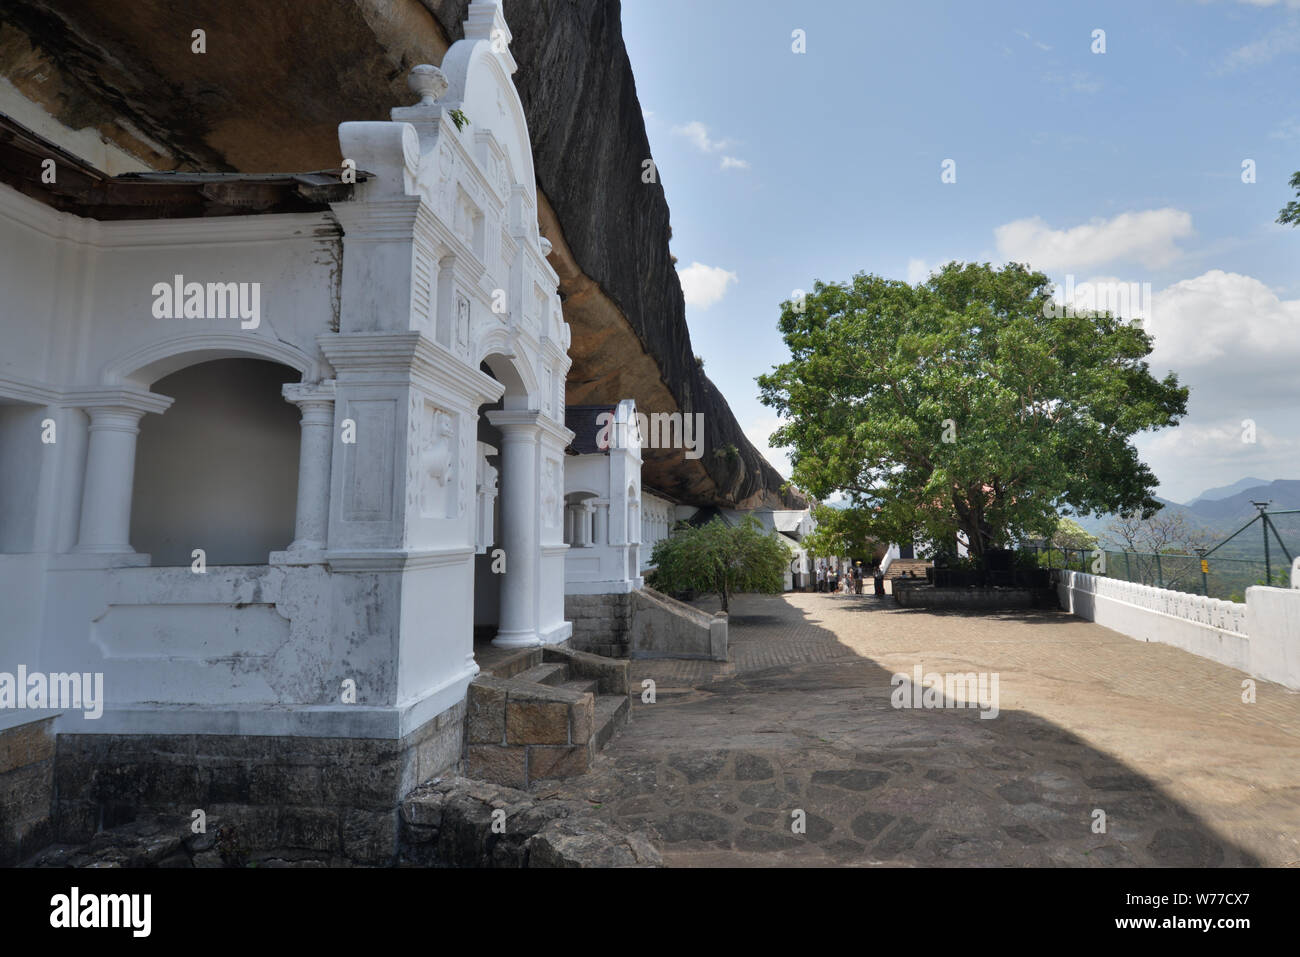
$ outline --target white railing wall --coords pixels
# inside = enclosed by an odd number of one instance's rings
[[[1300,589],[1248,587],[1244,604],[1070,571],[1058,572],[1057,587],[1062,609],[1138,640],[1155,641],[1171,645],[1289,687],[1300,688]]]

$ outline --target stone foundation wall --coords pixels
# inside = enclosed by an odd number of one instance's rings
[[[74,734],[57,736],[55,838],[62,843],[84,843],[98,831],[148,817],[189,817],[196,808],[235,831],[238,855],[249,860],[318,861],[332,866],[393,864],[397,860],[400,800],[419,785],[460,766],[466,702],[462,701],[400,740],[277,736]]]
[[[618,658],[628,657],[632,615],[631,593],[590,595],[574,594],[565,596],[565,618],[573,622],[573,632],[569,645],[576,650]]]
[[[55,738],[51,729],[55,718],[51,717],[0,730],[0,866],[10,866],[38,851],[53,839],[52,815],[55,774]]]
[[[934,588],[923,581],[912,582],[902,579],[893,581],[892,593],[897,604],[903,607],[980,610],[1047,608],[1055,609],[1059,607],[1056,592],[1051,588],[1042,589],[999,587]]]

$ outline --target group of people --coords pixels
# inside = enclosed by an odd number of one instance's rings
[[[821,592],[862,595],[863,591],[864,572],[860,563],[854,564],[843,570],[822,560],[817,563],[815,569],[816,591]]]

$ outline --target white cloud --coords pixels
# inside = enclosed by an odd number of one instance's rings
[[[1027,41],[1031,43],[1039,49],[1045,51],[1053,50],[1051,46],[1035,39],[1027,31],[1016,31],[1016,33]]]
[[[1300,25],[1293,21],[1286,24],[1277,26],[1259,39],[1233,49],[1224,58],[1216,72],[1220,74],[1225,74],[1266,64],[1277,58],[1300,51]]]
[[[1162,494],[1179,502],[1210,485],[1226,484],[1251,474],[1300,479],[1300,384],[1295,370],[1300,366],[1300,300],[1284,300],[1257,278],[1213,269],[1197,277],[1175,283],[1154,295],[1152,315],[1143,325],[1155,340],[1149,366],[1157,377],[1173,371],[1190,391],[1187,416],[1181,426],[1138,439],[1137,446],[1162,482]],[[1256,442],[1243,442],[1243,420],[1256,423]]]
[[[928,279],[931,273],[938,268],[930,266],[923,259],[917,258],[909,258],[906,270],[906,279],[907,283],[914,285]]]
[[[731,140],[723,139],[715,140],[711,138],[708,128],[705,124],[699,121],[692,121],[686,124],[674,127],[673,133],[684,136],[699,150],[706,153],[719,152],[731,144]]]
[[[1293,138],[1300,135],[1300,121],[1295,117],[1291,117],[1281,122],[1274,130],[1268,134],[1270,139],[1280,139],[1284,140]]]
[[[1155,357],[1175,368],[1203,367],[1227,389],[1239,396],[1263,391],[1289,393],[1295,406],[1300,406],[1300,378],[1295,371],[1300,365],[1300,300],[1284,300],[1258,279],[1214,269],[1196,277],[1176,283],[1154,295],[1152,314],[1145,326],[1155,339]]]
[[[693,261],[689,267],[677,269],[687,307],[696,306],[703,309],[721,300],[730,284],[738,281],[737,274],[721,268],[706,265]]]
[[[746,160],[730,156],[723,156],[720,168],[724,170],[735,168],[736,169],[750,169],[750,164]]]
[[[1173,263],[1183,253],[1175,241],[1193,235],[1191,216],[1187,212],[1171,208],[1123,213],[1108,220],[1099,218],[1085,224],[1065,229],[1052,229],[1039,217],[1017,220],[995,228],[995,240],[999,254],[1009,261],[1028,262],[1033,268],[1051,272],[1078,270],[1122,259],[1132,259],[1149,268],[1159,268]]]
[[[1161,481],[1160,495],[1175,501],[1184,501],[1208,487],[1230,484],[1246,476],[1293,478],[1300,474],[1300,440],[1294,433],[1280,434],[1263,424],[1256,425],[1254,442],[1243,441],[1242,415],[1198,424],[1186,421],[1178,427],[1138,439],[1136,444],[1141,457],[1152,469]]]

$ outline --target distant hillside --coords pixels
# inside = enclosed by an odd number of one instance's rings
[[[1201,501],[1213,501],[1223,499],[1244,491],[1269,484],[1269,480],[1253,478],[1245,478],[1226,486],[1214,488],[1205,491],[1184,504],[1189,507]]]
[[[1208,490],[1185,506],[1157,497],[1164,506],[1161,515],[1182,515],[1191,527],[1202,529],[1210,542],[1217,543],[1238,530],[1258,513],[1251,501],[1269,501],[1271,512],[1300,508],[1300,480],[1277,480],[1242,488],[1243,483],[1252,480],[1244,479],[1229,486]],[[1263,532],[1252,529],[1219,552],[1223,558],[1263,560]],[[1071,516],[1081,527],[1105,544],[1117,545],[1118,541],[1108,528],[1116,516],[1109,515],[1101,517]],[[1293,555],[1300,550],[1300,515],[1275,516],[1273,522]],[[1276,542],[1269,546],[1277,560]]]
[[[1203,523],[1227,524],[1239,518],[1243,523],[1258,511],[1250,504],[1252,500],[1271,502],[1270,511],[1300,508],[1300,480],[1280,480],[1252,487],[1217,500],[1201,500],[1187,506],[1188,511],[1202,519]]]
[[[1097,537],[1099,541],[1109,544],[1117,544],[1118,540],[1109,530],[1109,526],[1116,520],[1116,515],[1105,515],[1100,517],[1090,516],[1070,516],[1074,521],[1088,533]],[[1160,515],[1166,515],[1183,513],[1188,523],[1196,527],[1205,527],[1205,520],[1195,515],[1186,507],[1160,497],[1155,497],[1164,507]]]

